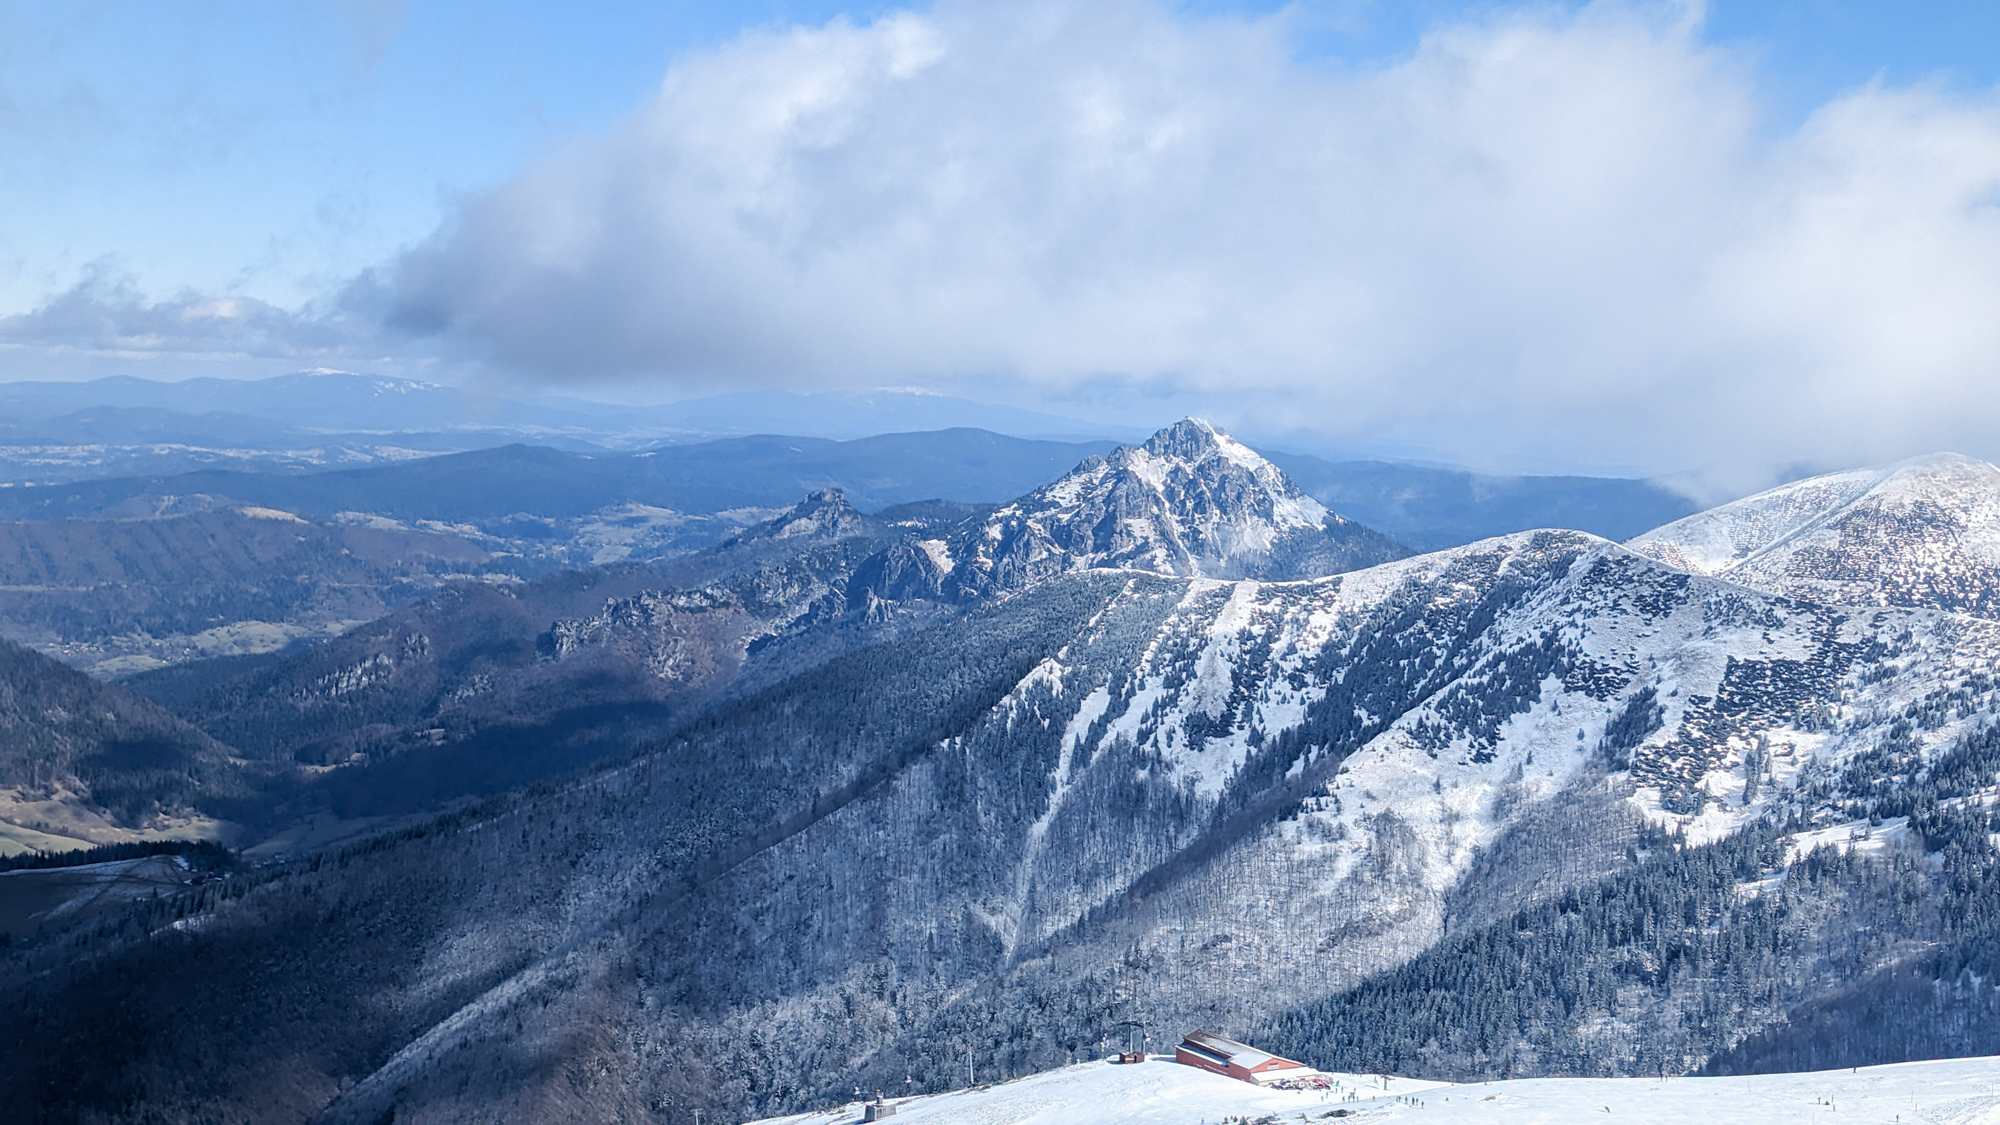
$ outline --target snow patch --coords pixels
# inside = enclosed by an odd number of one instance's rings
[[[1136,1066],[1093,1061],[967,1090],[897,1100],[896,1122],[911,1125],[1188,1125],[1203,1121],[1321,1121],[1344,1109],[1348,1120],[1435,1125],[1532,1125],[1599,1120],[1655,1125],[1699,1121],[1707,1125],[1770,1125],[1774,1122],[1817,1121],[1980,1123],[2000,1120],[2000,1060],[1984,1058],[1905,1063],[1856,1070],[1709,1078],[1557,1078],[1454,1084],[1391,1076],[1335,1074],[1338,1091],[1290,1091],[1263,1088],[1156,1057]],[[759,1125],[842,1125],[862,1119],[860,1102],[813,1113],[772,1119]]]

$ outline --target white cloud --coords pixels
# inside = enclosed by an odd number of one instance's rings
[[[1076,4],[978,0],[852,25],[757,33],[675,63],[659,89],[617,132],[554,151],[498,190],[468,201],[452,224],[385,271],[397,326],[496,368],[547,377],[934,384],[979,376],[1051,391],[1110,383],[1222,397],[1240,425],[1389,439],[1480,464],[1716,465],[1748,482],[1773,463],[1853,464],[1937,447],[2000,455],[2000,195],[2000,101],[1927,89],[1861,88],[1823,107],[1797,130],[1772,132],[1750,61],[1704,43],[1696,5],[1537,8],[1432,31],[1412,57],[1370,69],[1299,60],[1290,17],[1201,19],[1138,0]]]

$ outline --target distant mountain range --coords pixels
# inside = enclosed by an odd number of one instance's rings
[[[788,437],[739,438],[630,454],[583,454],[537,446],[513,445],[367,467],[312,473],[214,470],[155,477],[111,477],[44,486],[0,489],[0,517],[18,520],[141,516],[217,502],[252,504],[325,520],[347,512],[399,521],[473,525],[504,538],[508,520],[568,521],[634,504],[693,515],[713,515],[741,508],[781,509],[822,488],[838,487],[869,509],[926,499],[992,503],[1006,500],[1067,470],[1084,457],[1109,450],[1109,443],[1037,442],[969,430],[890,435],[844,442]]]
[[[1579,530],[1620,541],[1694,512],[1698,506],[1687,495],[1652,480],[1563,476],[1499,476],[1449,469],[1371,461],[1332,462],[1305,454],[1274,452],[1269,455],[1305,492],[1329,508],[1418,550],[1439,550],[1521,530],[1544,528]]]
[[[1407,554],[1391,541],[1323,511],[1262,458],[1206,425],[1190,419],[1108,459],[1094,458],[1014,505],[992,511],[933,502],[864,516],[837,490],[824,490],[709,552],[671,562],[559,574],[522,586],[456,587],[330,641],[214,683],[197,667],[136,678],[134,689],[171,704],[250,757],[367,766],[334,780],[348,811],[397,812],[530,779],[519,764],[496,776],[475,763],[499,761],[491,741],[521,742],[523,725],[541,731],[545,773],[573,767],[633,736],[633,722],[651,725],[748,684],[772,682],[832,653],[895,636],[1059,575],[1109,570],[1192,576],[1253,570],[1269,580],[1314,578]],[[419,785],[405,777],[412,763],[436,761],[439,746],[462,765]],[[955,549],[965,565],[938,566]]]
[[[326,637],[402,608],[452,580],[519,580],[567,568],[667,561],[713,546],[829,487],[849,490],[872,510],[937,498],[959,516],[965,501],[994,502],[1017,496],[1108,447],[1019,440],[982,431],[946,431],[839,442],[798,438],[742,438],[633,455],[583,454],[519,445],[323,473],[212,470],[161,477],[109,478],[30,488],[0,488],[0,636],[112,676],[196,658],[272,651],[306,639]]]
[[[1237,1032],[1332,1069],[1464,1079],[1838,1065],[2000,1050],[2000,927],[1992,807],[2000,792],[2000,623],[1985,611],[1997,564],[1984,544],[2000,471],[1952,457],[1802,482],[1618,543],[1578,530],[1528,529],[1420,555],[1351,520],[1217,428],[1189,419],[1134,446],[1094,455],[996,507],[932,501],[868,512],[827,488],[692,555],[559,571],[521,582],[454,582],[342,635],[286,652],[192,662],[138,676],[89,703],[176,721],[168,770],[84,776],[90,744],[16,783],[102,820],[229,815],[265,865],[68,926],[46,918],[0,957],[0,1105],[43,1105],[69,1118],[212,1113],[321,1120],[744,1117],[819,1107],[857,1084],[946,1086],[968,1055],[1004,1074],[1048,1068],[1134,1028]],[[69,721],[38,699],[12,713],[38,732]]]
[[[50,484],[111,477],[165,477],[209,470],[266,472],[338,470],[523,443],[590,455],[707,442],[720,462],[741,448],[715,439],[783,435],[814,439],[809,446],[883,435],[970,429],[1107,450],[1116,442],[1142,441],[1148,432],[906,390],[863,392],[740,392],[658,406],[624,406],[553,395],[517,399],[402,379],[321,371],[251,381],[197,379],[172,384],[124,377],[80,383],[0,383],[0,482]],[[1654,482],[1604,478],[1498,477],[1453,470],[1366,461],[1332,462],[1302,453],[1276,453],[1271,458],[1322,504],[1419,549],[1435,549],[1530,527],[1567,527],[1622,539],[1695,510],[1686,498]],[[978,498],[997,503],[1054,476],[1054,468],[1034,480],[987,488]],[[829,480],[866,508],[875,502],[856,479]],[[795,502],[804,488],[766,499],[774,507]],[[863,447],[849,462],[884,456],[880,447]],[[952,485],[935,494],[971,500]],[[706,481],[728,493],[728,481]]]
[[[525,398],[405,379],[338,372],[304,372],[255,380],[199,378],[169,383],[119,376],[77,383],[31,382],[0,383],[0,441],[13,445],[30,443],[181,444],[219,449],[283,451],[332,444],[414,444],[421,449],[456,440],[460,449],[512,440],[612,449],[774,433],[839,440],[921,430],[979,428],[1019,437],[1063,439],[1141,437],[1144,431],[910,390],[855,392],[736,392],[659,405],[614,404],[546,393]]]
[[[126,520],[52,520],[0,523],[0,637],[26,644],[100,676],[119,676],[193,659],[275,651],[311,639],[324,639],[395,610],[452,581],[509,581],[545,572],[550,567],[460,536],[417,529],[308,521],[276,509],[220,506],[161,518]]]
[[[888,564],[903,582],[974,589],[1044,574],[1045,542],[1103,541],[1084,552],[1099,560],[1162,550],[1183,559],[1183,574],[1238,575],[1224,556],[1234,547],[1293,533],[1271,521],[1312,508],[1334,514],[1333,532],[1308,537],[1348,563],[1392,558],[1390,540],[1428,549],[1538,526],[1569,525],[1616,538],[1686,513],[1687,501],[1646,482],[1551,477],[1502,481],[1440,470],[1284,456],[1266,464],[1308,474],[1292,492],[1275,492],[1239,472],[1160,482],[1189,496],[1158,494],[1134,459],[1148,457],[1143,445],[1118,454],[1110,443],[1026,440],[979,430],[944,430],[845,440],[771,436],[728,438],[627,454],[517,444],[426,456],[406,448],[357,467],[303,467],[223,459],[224,467],[1,487],[0,578],[0,635],[109,675],[202,656],[266,651],[350,627],[410,602],[452,577],[528,578],[561,568],[670,559],[708,548],[828,487],[865,512],[932,499],[962,504],[1016,503],[990,547],[970,531]],[[230,564],[233,536],[269,544],[280,528],[242,515],[249,508],[303,520],[283,579]],[[1088,504],[1068,523],[1049,521],[1048,512],[1068,509],[1034,490],[1090,458],[1103,455]],[[365,402],[444,389],[316,375],[307,384]],[[1187,542],[1160,538],[1156,511],[1178,503],[1209,511]],[[361,576],[354,560],[381,555],[350,540],[405,544],[409,563]],[[100,571],[96,559],[166,552],[175,564]],[[1255,494],[1267,497],[1247,524],[1216,523],[1218,513]],[[236,431],[243,415],[209,415],[218,439]],[[86,410],[134,422],[156,407]],[[8,565],[8,543],[37,552],[29,565]],[[189,457],[184,450],[160,456],[176,466]],[[334,553],[308,559],[309,542]]]

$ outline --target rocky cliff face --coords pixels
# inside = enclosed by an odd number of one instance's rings
[[[1118,569],[1178,577],[1312,578],[1404,555],[1396,543],[1329,512],[1303,493],[1273,464],[1204,421],[1189,418],[1154,435],[1147,443],[1086,461],[1070,474],[1009,505],[951,527],[904,527],[858,513],[834,488],[815,493],[789,511],[734,538],[724,549],[781,559],[752,576],[691,591],[655,591],[611,602],[590,619],[557,621],[551,631],[554,655],[562,661],[624,653],[660,681],[716,687],[735,674],[753,647],[844,626],[856,637],[878,637],[925,602],[971,606],[1066,574]],[[836,542],[851,545],[844,553],[825,549]],[[864,557],[851,544],[878,547]]]

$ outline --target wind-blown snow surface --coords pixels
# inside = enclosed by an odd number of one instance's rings
[[[2000,468],[1972,458],[1945,452],[1885,466],[1831,474],[1789,484],[1671,523],[1635,538],[1628,544],[1633,550],[1695,573],[1724,578],[1757,589],[1828,604],[1924,606],[2000,618]]]
[[[910,1125],[1197,1125],[1233,1120],[1320,1121],[1334,1110],[1347,1110],[1347,1120],[1455,1125],[1561,1125],[1598,1120],[1656,1125],[1764,1125],[1821,1120],[1859,1125],[1984,1125],[2000,1120],[2000,1059],[1981,1058],[1899,1064],[1846,1071],[1711,1078],[1534,1079],[1451,1085],[1391,1077],[1385,1085],[1377,1076],[1333,1076],[1364,1095],[1359,1101],[1315,1092],[1270,1090],[1162,1060],[1130,1067],[1094,1061],[980,1089],[903,1100],[893,1121]],[[863,1120],[858,1102],[832,1111],[772,1119],[760,1125],[842,1125]]]

